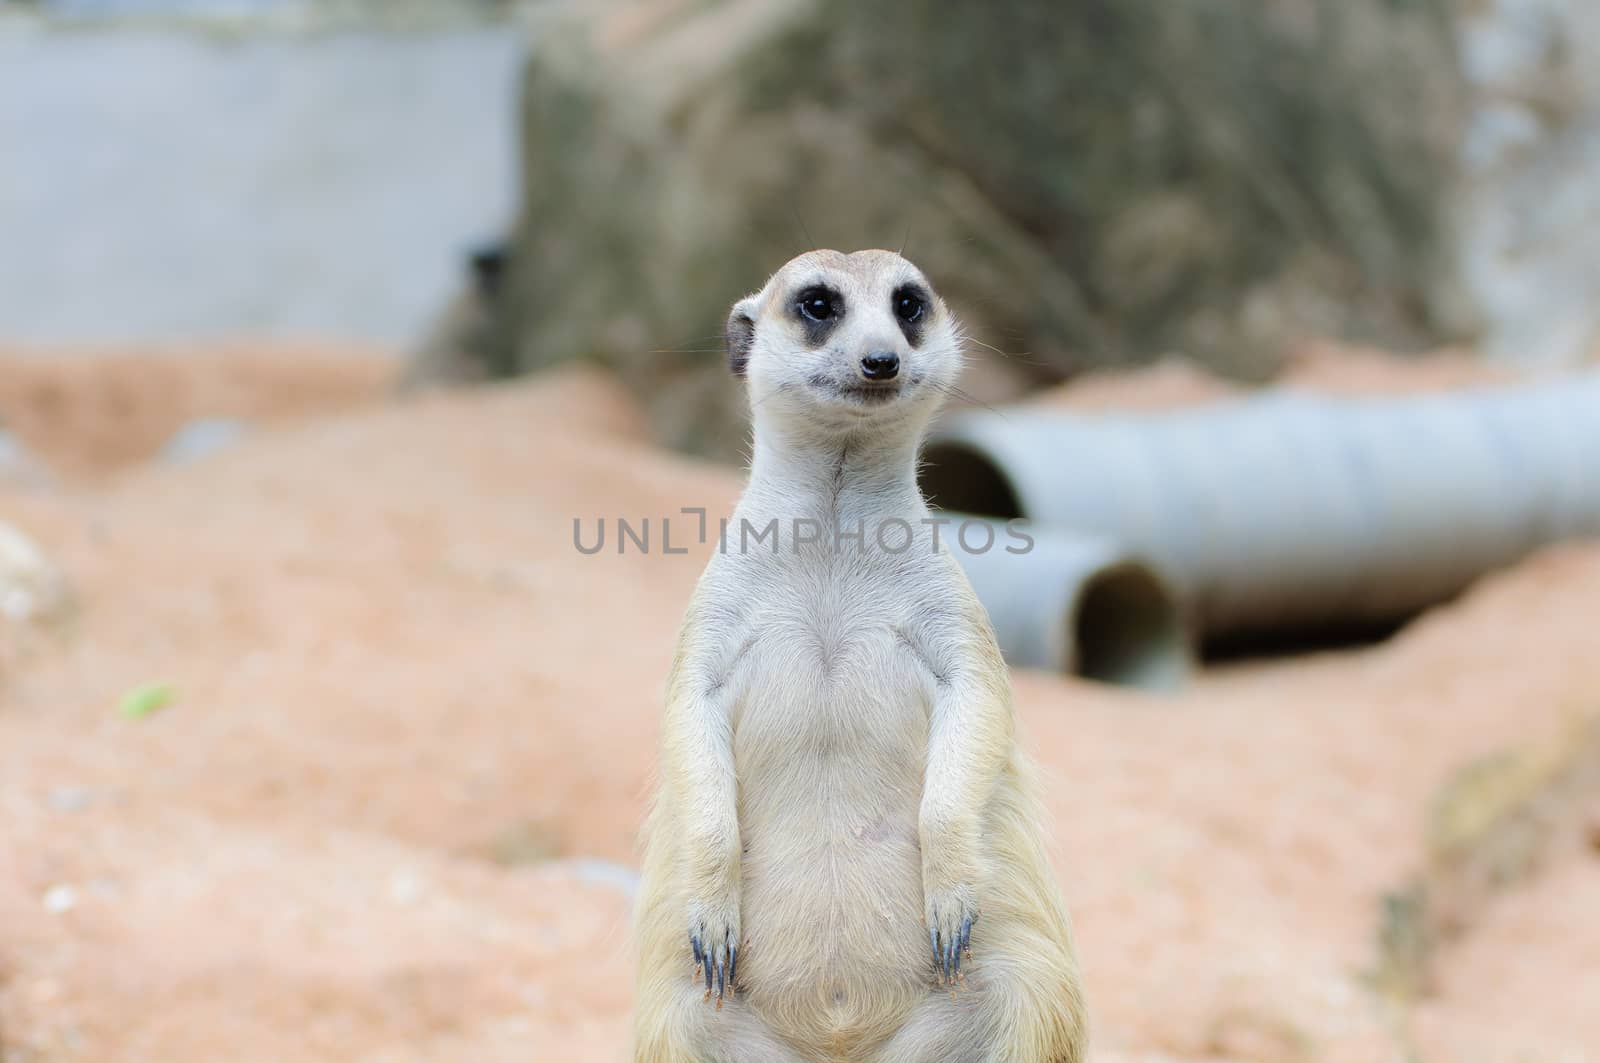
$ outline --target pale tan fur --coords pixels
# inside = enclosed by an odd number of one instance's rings
[[[1016,747],[1009,678],[985,614],[954,560],[940,546],[915,480],[915,458],[927,425],[960,370],[959,328],[914,266],[889,251],[802,254],[735,308],[730,335],[750,335],[748,370],[755,439],[750,482],[689,607],[668,689],[657,798],[650,818],[637,924],[639,957],[634,1058],[642,1063],[969,1063],[1078,1063],[1085,1055],[1084,1009],[1069,923],[1046,858],[1031,777]],[[891,398],[867,402],[857,390],[864,353],[897,352],[902,369]],[[844,312],[820,341],[796,309],[799,293],[822,284],[839,294]],[[960,981],[947,986],[930,945],[930,928],[947,943],[973,918]],[[701,939],[723,975],[737,947],[737,992],[708,996],[689,941]],[[915,343],[894,315],[894,296],[910,283],[930,296]],[[873,532],[893,520],[910,527],[910,548],[892,552]],[[780,521],[777,549],[741,542],[741,520],[758,530]],[[834,541],[830,529],[860,527],[866,539]],[[796,520],[825,529],[825,542],[808,541]]]

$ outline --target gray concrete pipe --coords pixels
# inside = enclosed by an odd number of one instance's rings
[[[1002,652],[1011,665],[1073,673],[1112,683],[1156,690],[1180,687],[1193,665],[1193,649],[1176,594],[1154,570],[1109,540],[1078,537],[1035,526],[1008,528],[1005,523],[957,517],[945,537],[991,617]]]
[[[1033,409],[962,415],[944,422],[928,444],[922,483],[935,505],[1002,518],[1022,516],[1046,527],[1106,539],[1153,563],[1176,587],[1208,642],[1307,635],[1389,625],[1454,595],[1483,573],[1556,541],[1600,534],[1600,374],[1588,373],[1504,390],[1388,398],[1340,399],[1287,392],[1162,414],[1090,415]]]

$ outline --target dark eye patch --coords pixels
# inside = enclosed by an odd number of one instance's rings
[[[891,294],[890,309],[905,338],[914,347],[919,345],[932,310],[931,294],[919,284],[909,283],[900,286]]]
[[[811,285],[799,291],[793,299],[793,313],[803,328],[808,346],[815,348],[821,345],[838,325],[846,312],[842,295],[837,290],[821,285]]]

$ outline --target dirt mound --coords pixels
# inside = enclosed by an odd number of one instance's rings
[[[318,348],[230,345],[203,350],[77,351],[0,350],[0,422],[57,473],[71,477],[100,475],[152,458],[184,423],[203,417],[278,423],[316,414],[349,409],[372,402],[387,391],[397,371],[393,359],[380,353]]]
[[[1504,366],[1492,365],[1463,352],[1445,351],[1404,358],[1380,350],[1316,340],[1295,348],[1273,380],[1272,385],[1346,397],[1416,394],[1512,384],[1525,377]],[[1248,389],[1181,358],[1172,358],[1144,368],[1091,372],[1064,386],[1043,390],[1027,400],[1031,404],[1081,411],[1158,411],[1219,401],[1247,394]]]
[[[0,693],[0,1029],[7,1060],[609,1060],[623,1057],[631,983],[626,889],[653,758],[659,699],[681,613],[706,554],[688,506],[726,513],[739,489],[735,473],[660,453],[642,442],[642,420],[601,376],[569,374],[268,425],[203,461],[135,466],[88,489],[4,498],[6,514],[64,567],[80,603],[74,622],[9,665]],[[1600,547],[1567,547],[1499,576],[1380,647],[1211,673],[1179,697],[1144,696],[1035,673],[1017,676],[1024,737],[1043,767],[1061,877],[1078,925],[1101,1059],[1395,1060],[1412,1040],[1443,1058],[1577,1058],[1596,1041],[1596,854],[1570,840],[1431,957],[1437,987],[1419,1003],[1376,989],[1386,896],[1405,887],[1426,860],[1429,812],[1442,786],[1481,757],[1557,732],[1600,705],[1592,616],[1600,591]],[[152,681],[170,687],[171,703],[135,719],[117,712],[124,692]],[[616,519],[650,523],[652,552],[618,551]],[[590,557],[574,547],[575,519],[587,544],[606,521],[606,547]],[[662,518],[669,518],[686,555],[661,551]],[[1507,987],[1486,1006],[1482,986]]]

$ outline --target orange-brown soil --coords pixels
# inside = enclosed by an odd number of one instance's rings
[[[197,358],[163,361],[152,386],[141,370],[47,372],[0,362],[0,414],[62,474],[59,486],[0,494],[0,513],[48,550],[76,587],[73,615],[13,642],[0,683],[0,1053],[7,1063],[40,1060],[611,1060],[625,1057],[631,985],[627,885],[651,771],[660,696],[682,610],[706,554],[577,553],[572,522],[649,518],[659,548],[660,519],[695,505],[726,512],[740,476],[652,449],[637,414],[603,376],[574,371],[495,388],[393,401],[382,373],[320,355],[285,377],[271,360],[239,374]],[[1077,922],[1100,1061],[1500,1061],[1585,1059],[1600,1043],[1600,865],[1590,829],[1554,832],[1539,859],[1428,950],[1420,996],[1382,988],[1384,895],[1405,887],[1427,864],[1429,820],[1440,789],[1480,758],[1547,738],[1600,708],[1600,546],[1570,545],[1498,574],[1378,647],[1211,671],[1179,696],[1142,695],[1040,673],[1016,676],[1024,739],[1043,769],[1059,874]],[[177,465],[145,461],[183,417],[224,413],[259,422],[247,437],[206,459]],[[104,410],[125,385],[137,408],[108,443],[60,410]],[[125,691],[150,681],[171,685],[172,703],[139,719],[116,712]],[[60,389],[54,414],[26,399]],[[687,542],[695,520],[678,516],[673,542]]]

